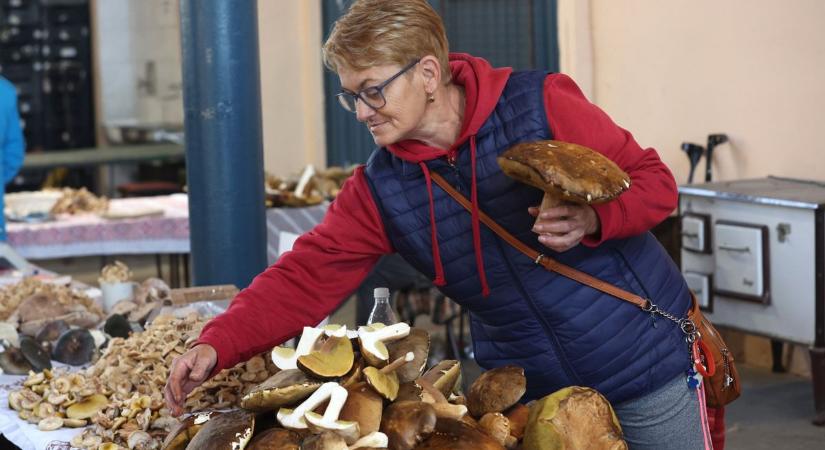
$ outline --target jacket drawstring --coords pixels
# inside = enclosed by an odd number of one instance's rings
[[[438,244],[435,216],[433,192],[432,187],[432,182],[429,170],[426,164],[423,161],[418,163],[424,174],[428,191],[430,214],[430,225],[431,231],[432,251],[434,260],[435,274],[435,278],[432,282],[437,286],[444,286],[446,282]]]
[[[483,258],[483,254],[481,246],[479,208],[477,190],[476,165],[476,139],[475,135],[471,135],[470,140],[470,151],[472,176],[471,185],[472,222],[473,243],[478,273],[482,289],[482,296],[487,297],[491,293],[488,285],[484,268]]]

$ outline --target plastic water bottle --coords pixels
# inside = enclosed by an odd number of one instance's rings
[[[385,325],[391,325],[398,322],[394,311],[390,302],[390,296],[389,289],[385,287],[374,288],[374,297],[375,299],[373,308],[368,318],[367,324],[370,325],[377,322],[383,323]]]

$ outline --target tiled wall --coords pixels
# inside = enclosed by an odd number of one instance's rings
[[[181,85],[181,62],[178,0],[100,0],[96,2],[97,42],[99,60],[102,110],[101,119],[102,124],[130,122],[141,124],[182,125],[183,121]]]

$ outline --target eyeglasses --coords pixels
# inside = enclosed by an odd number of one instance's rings
[[[364,88],[357,92],[351,92],[343,89],[337,96],[339,102],[343,108],[352,113],[356,113],[356,104],[359,99],[365,104],[374,110],[378,110],[386,105],[386,100],[382,90],[394,80],[416,65],[421,59],[417,59],[407,65],[394,75],[377,85]]]

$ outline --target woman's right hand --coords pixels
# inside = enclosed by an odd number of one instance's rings
[[[205,381],[217,362],[217,352],[212,346],[205,344],[199,344],[173,360],[170,373],[164,391],[165,401],[173,416],[178,416],[183,413],[183,408],[187,395],[195,388]]]

